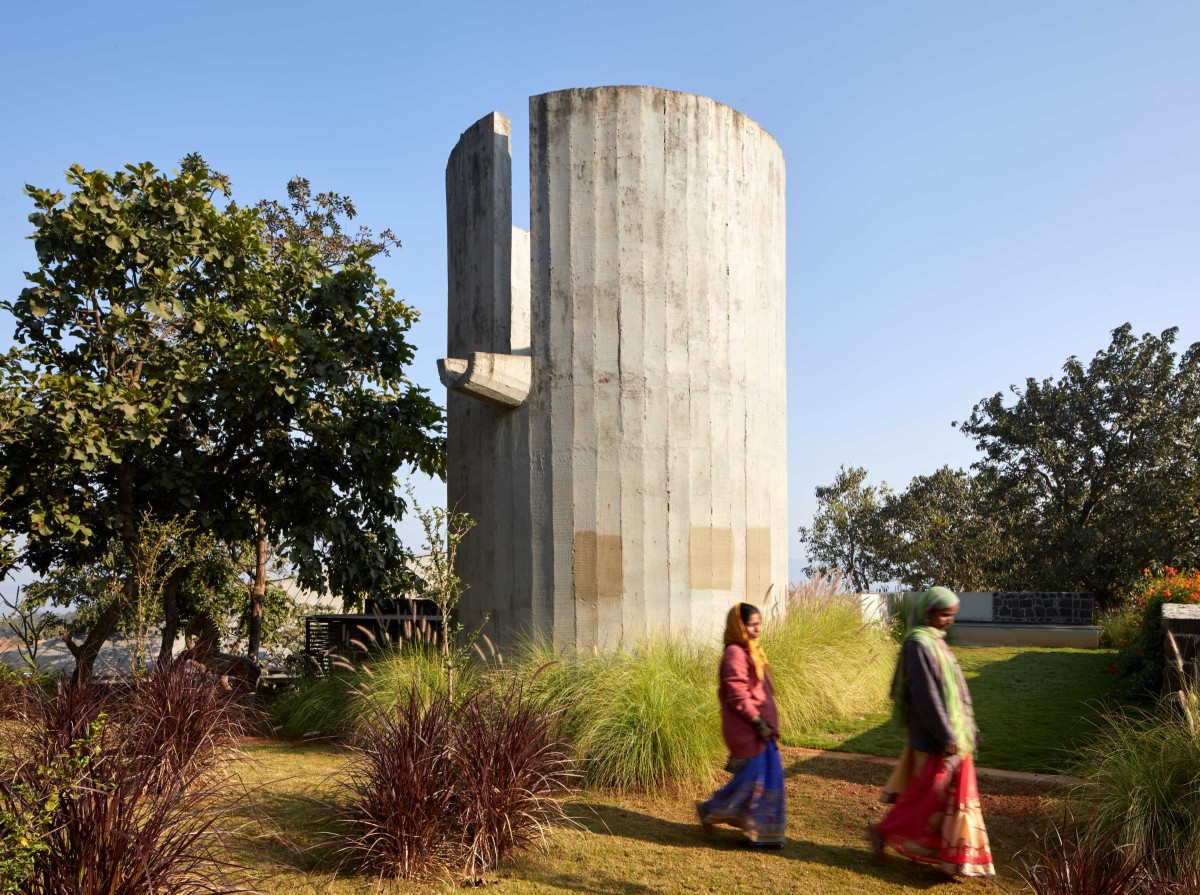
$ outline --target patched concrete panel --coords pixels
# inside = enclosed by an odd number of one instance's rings
[[[761,606],[768,599],[768,590],[773,594],[773,579],[771,558],[771,528],[753,526],[746,529],[746,554],[745,601]]]
[[[734,554],[732,529],[704,527],[692,527],[689,542],[689,561],[690,587],[695,590],[710,590],[731,591],[733,586]]]

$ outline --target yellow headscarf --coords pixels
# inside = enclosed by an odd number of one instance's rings
[[[759,680],[764,680],[769,671],[769,663],[759,639],[751,640],[741,617],[741,607],[745,604],[737,603],[732,608],[727,616],[724,638],[724,645],[736,644],[745,648],[750,656]]]

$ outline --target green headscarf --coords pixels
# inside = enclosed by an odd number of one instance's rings
[[[928,589],[916,600],[911,610],[909,630],[903,642],[892,684],[893,717],[903,727],[907,727],[908,704],[906,679],[903,656],[903,646],[914,639],[937,658],[942,678],[943,699],[948,718],[955,736],[960,754],[972,754],[974,747],[974,722],[970,708],[964,701],[960,690],[961,672],[945,641],[946,633],[928,624],[928,617],[931,612],[956,607],[960,604],[958,596],[949,588],[936,586]]]

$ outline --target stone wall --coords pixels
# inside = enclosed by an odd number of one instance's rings
[[[997,623],[1079,625],[1092,625],[1094,614],[1094,595],[1087,593],[1055,592],[998,592],[993,595],[993,610],[992,621]]]
[[[961,623],[1092,626],[1094,613],[1094,596],[1086,593],[1038,592],[960,592],[961,605],[956,620]],[[918,597],[921,592],[899,592],[880,594],[859,594],[864,621],[884,621],[891,619],[904,597]]]

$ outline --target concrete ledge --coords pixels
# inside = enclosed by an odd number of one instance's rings
[[[438,361],[439,379],[449,388],[455,391],[501,407],[516,407],[521,405],[528,395],[531,385],[531,357],[485,352],[471,352],[467,361],[457,358],[445,358]]]
[[[1099,647],[1101,630],[1098,626],[982,623],[963,622],[954,624],[949,633],[949,642],[959,645],[984,646],[1018,646],[1093,649]]]

